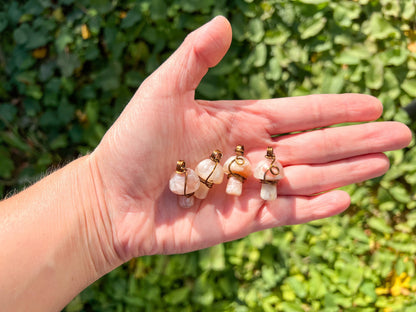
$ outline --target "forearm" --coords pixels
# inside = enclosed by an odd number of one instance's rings
[[[6,311],[59,311],[78,293],[95,280],[119,264],[117,256],[112,253],[111,227],[106,227],[105,217],[99,209],[99,198],[96,194],[88,157],[83,157],[50,175],[24,191],[0,203],[0,245],[2,250],[0,258],[0,306]]]

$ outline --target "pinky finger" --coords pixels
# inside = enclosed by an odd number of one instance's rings
[[[253,231],[258,231],[279,226],[298,224],[329,217],[341,213],[349,207],[350,203],[350,197],[345,191],[336,190],[315,196],[282,196],[272,202],[266,202],[260,209],[254,222],[254,227]]]

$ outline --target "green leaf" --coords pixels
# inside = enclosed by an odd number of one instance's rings
[[[407,190],[400,184],[396,184],[396,185],[390,188],[389,191],[393,198],[399,202],[404,203],[408,203],[412,200]]]
[[[12,177],[12,174],[15,168],[14,164],[8,151],[6,148],[0,146],[0,177],[3,178],[8,179]]]
[[[409,95],[413,97],[416,97],[416,79],[410,79],[406,80],[402,83],[401,88]]]
[[[178,3],[185,12],[191,13],[200,11],[201,12],[209,12],[210,7],[211,7],[215,4],[215,0],[206,0],[202,1],[198,0],[177,0]]]
[[[187,287],[183,287],[181,288],[175,289],[166,294],[163,298],[164,301],[172,305],[175,305],[179,303],[184,302],[189,295],[190,293],[190,289]]]
[[[57,64],[61,72],[64,77],[68,77],[72,75],[76,68],[80,67],[80,62],[78,58],[75,54],[65,53],[65,52],[58,55]]]
[[[8,24],[8,20],[6,14],[4,12],[0,12],[0,34],[5,28],[6,30],[6,28]]]
[[[26,44],[26,48],[30,50],[42,47],[43,46],[47,45],[47,44],[50,40],[50,36],[46,35],[45,33],[39,32],[32,32],[30,35],[29,39],[28,39]]]
[[[49,142],[49,146],[51,149],[52,150],[56,150],[62,148],[64,148],[68,146],[68,136],[65,134],[61,134],[53,139],[53,140]]]
[[[200,251],[200,258],[199,263],[200,267],[205,271],[210,270],[222,271],[225,267],[224,248],[224,247],[221,243],[210,248],[206,249]]]
[[[380,0],[380,2],[382,6],[382,11],[385,16],[390,16],[399,17],[401,9],[400,8],[400,2],[393,1],[389,0]]]
[[[356,44],[349,48],[347,48],[341,52],[338,56],[335,57],[334,61],[336,64],[340,64],[355,65],[359,64],[364,60],[368,60],[371,56],[370,51],[369,53],[368,48],[363,45]]]
[[[328,0],[295,0],[298,2],[306,4],[311,4],[315,5],[326,4],[330,1]]]
[[[252,91],[253,97],[254,98],[265,99],[270,98],[270,91],[269,91],[267,83],[263,74],[260,73],[256,75],[252,75],[250,81],[250,90]]]
[[[381,53],[381,57],[384,63],[384,64],[388,65],[399,66],[406,62],[409,54],[409,50],[404,47],[393,47],[383,52],[385,53]]]
[[[128,12],[125,18],[123,18],[122,23],[121,21],[120,27],[124,29],[129,28],[137,24],[142,18],[142,14],[138,6],[135,6]]]
[[[7,104],[1,104],[0,107],[0,120],[5,120],[5,121],[10,123],[11,122],[15,119],[18,110],[17,109],[15,105],[9,104],[5,103]]]
[[[212,282],[210,281],[208,277],[209,275],[205,272],[198,277],[198,278],[194,287],[192,298],[193,301],[204,306],[208,306],[212,304],[214,300],[214,290]]]
[[[261,44],[256,45],[254,52],[255,58],[255,60],[253,64],[256,67],[262,67],[266,63],[267,57],[267,49],[265,44],[263,43],[259,43]]]
[[[390,234],[393,231],[391,227],[386,223],[385,219],[376,217],[372,217],[366,221],[369,227],[373,229],[382,233]]]
[[[324,297],[327,292],[327,290],[321,276],[319,272],[314,269],[312,269],[309,274],[309,293],[311,297],[315,299],[322,298]]]
[[[18,45],[22,45],[26,43],[30,37],[30,28],[28,24],[22,24],[19,28],[15,29],[13,33],[13,37],[15,41]]]
[[[377,90],[381,88],[383,84],[384,70],[384,66],[382,60],[378,57],[374,57],[369,61],[370,63],[365,76],[365,80],[367,87]]]
[[[414,1],[412,0],[402,0],[401,3],[403,8],[402,11],[401,17],[405,20],[412,20],[414,16],[415,12],[415,8]]]
[[[369,242],[369,238],[368,237],[365,233],[363,229],[358,227],[353,227],[348,230],[348,236],[352,238],[361,242],[367,243]]]
[[[342,27],[350,27],[352,24],[353,20],[357,19],[360,15],[361,11],[360,5],[358,3],[352,2],[348,2],[344,1],[334,7],[334,19],[336,23]]]
[[[290,36],[290,31],[283,26],[279,24],[273,29],[265,31],[264,43],[268,45],[283,45],[287,40]]]
[[[301,35],[301,39],[308,39],[308,38],[316,36],[325,27],[327,20],[321,13],[317,13],[314,17],[314,18],[303,23],[299,26],[299,31]]]
[[[166,19],[167,11],[167,6],[165,1],[163,0],[152,0],[150,4],[150,10],[152,19],[153,19],[156,21]]]
[[[291,276],[285,280],[285,284],[286,282],[294,292],[296,295],[296,297],[303,298],[305,298],[307,294],[307,290],[306,285],[307,285],[303,277],[304,276],[298,275],[294,276]]]
[[[279,81],[282,75],[282,68],[280,65],[279,61],[276,57],[272,57],[269,62],[268,65],[268,67],[265,75],[266,79],[277,81]]]
[[[59,33],[55,41],[55,45],[58,51],[59,52],[63,52],[68,44],[72,43],[74,39],[72,35],[65,30],[63,30],[62,33]]]
[[[349,271],[348,287],[351,291],[352,293],[356,293],[363,280],[364,274],[363,268],[360,266],[356,266],[350,265],[349,268],[348,273]]]
[[[321,92],[323,93],[334,94],[340,93],[342,91],[344,84],[344,74],[341,70],[337,75],[333,75],[327,71],[324,75],[323,79]]]
[[[249,40],[253,42],[258,43],[263,39],[265,33],[262,21],[258,19],[254,19],[250,21],[248,25],[248,33],[247,35]]]
[[[371,15],[370,19],[367,23],[363,25],[363,32],[372,38],[381,40],[386,39],[389,37],[397,38],[401,37],[399,31],[394,27],[383,17],[381,13],[376,12]]]
[[[103,15],[109,12],[113,9],[113,2],[109,0],[89,0],[89,3],[94,10],[98,11],[99,14]]]
[[[51,109],[47,110],[40,116],[39,123],[42,127],[58,127],[60,124],[59,118],[57,116],[57,112],[54,110],[49,110]]]

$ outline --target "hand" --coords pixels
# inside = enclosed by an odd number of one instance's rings
[[[313,95],[302,97],[262,100],[230,101],[203,101],[194,99],[195,90],[208,69],[216,65],[226,53],[231,41],[231,27],[225,18],[218,17],[189,35],[179,49],[154,73],[142,84],[124,111],[97,148],[90,156],[90,160],[99,207],[100,220],[106,229],[108,245],[102,245],[103,249],[114,248],[120,260],[125,261],[136,256],[160,253],[182,253],[243,237],[252,232],[272,227],[306,222],[340,213],[350,205],[349,195],[342,191],[330,191],[335,188],[379,176],[387,171],[390,162],[381,152],[402,148],[410,143],[411,133],[403,124],[392,122],[381,122],[329,128],[280,136],[275,139],[271,136],[323,127],[340,123],[376,120],[382,114],[382,106],[378,100],[370,96],[353,94],[337,95]],[[205,200],[196,200],[193,208],[185,209],[178,206],[176,195],[169,191],[168,182],[178,159],[186,160],[187,167],[194,168],[199,161],[208,157],[214,149],[221,149],[225,159],[233,155],[236,144],[243,144],[246,149],[245,155],[253,165],[263,159],[267,146],[273,146],[278,159],[285,167],[285,177],[278,185],[278,199],[271,202],[260,200],[260,183],[252,177],[244,183],[242,196],[236,197],[225,194],[226,181],[213,187]]]

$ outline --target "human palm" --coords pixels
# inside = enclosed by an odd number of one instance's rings
[[[216,19],[189,35],[180,48],[151,76],[143,83],[119,118],[91,156],[102,221],[113,244],[105,248],[114,248],[120,258],[124,261],[136,256],[159,253],[183,253],[242,237],[252,232],[276,226],[300,223],[333,215],[347,209],[350,197],[343,191],[329,191],[335,188],[382,175],[388,168],[388,160],[381,152],[404,147],[410,142],[410,132],[403,124],[382,122],[304,131],[346,122],[372,121],[378,118],[382,112],[381,104],[374,98],[364,95],[314,95],[301,97],[265,100],[233,101],[195,101],[195,90],[207,70],[219,62],[228,49],[231,39],[231,29],[224,17]],[[278,183],[278,200],[266,202],[260,198],[260,183],[251,176],[244,184],[242,196],[238,197],[225,194],[226,180],[211,189],[206,199],[196,200],[193,208],[185,209],[179,206],[175,195],[168,190],[168,181],[179,159],[186,160],[187,167],[194,168],[198,162],[208,157],[214,149],[222,150],[225,159],[233,155],[236,144],[244,144],[246,151],[245,155],[253,165],[264,159],[267,146],[273,146],[278,160],[285,166],[285,178]]]

